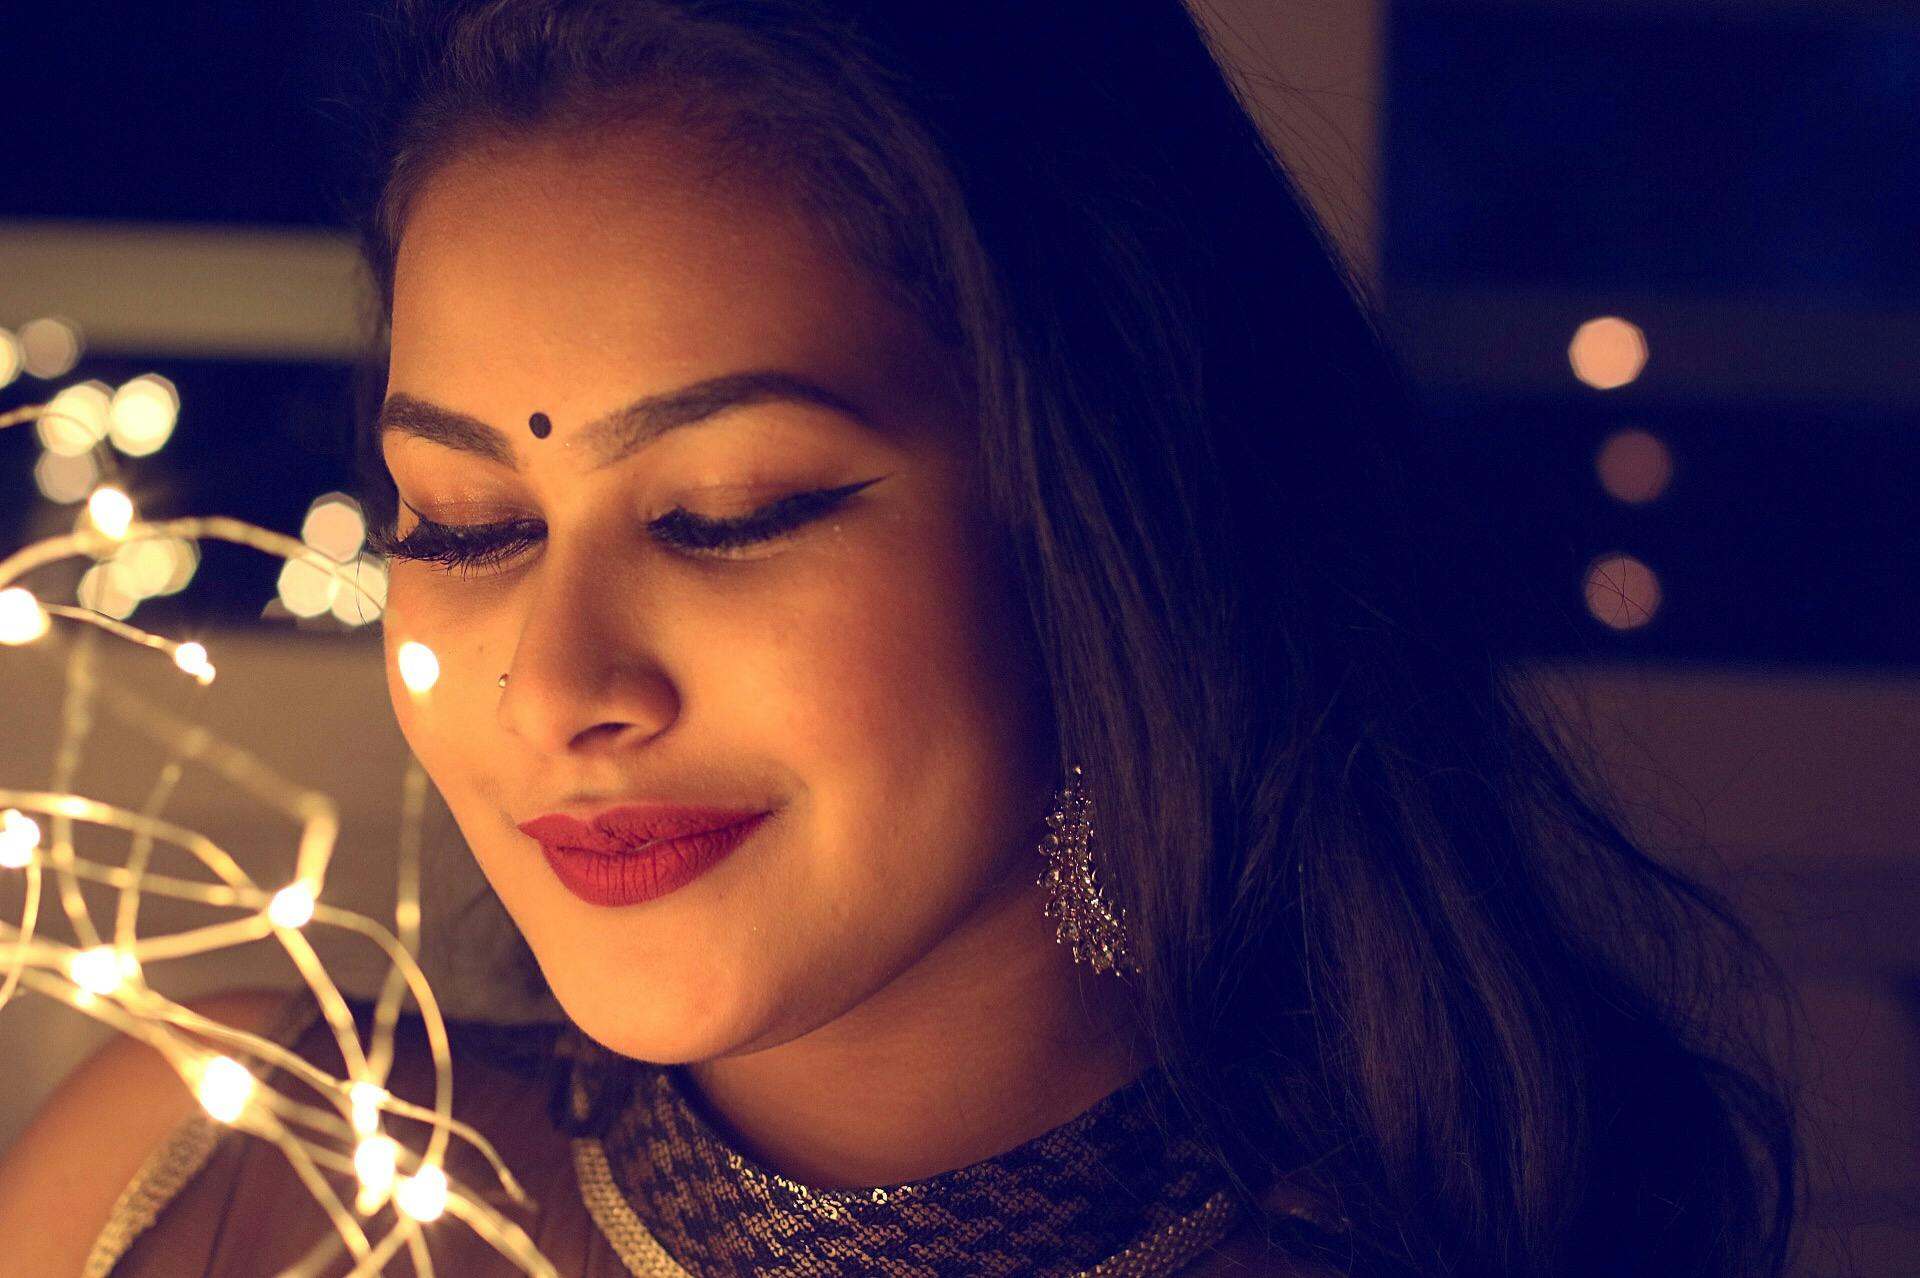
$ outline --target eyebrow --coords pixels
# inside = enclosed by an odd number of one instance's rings
[[[573,439],[597,454],[595,465],[608,465],[624,459],[667,432],[707,421],[732,409],[767,402],[793,402],[823,407],[867,425],[867,416],[846,399],[800,376],[776,370],[758,370],[713,377],[674,390],[647,396],[589,422],[573,433]],[[386,398],[375,421],[379,435],[395,432],[484,457],[512,468],[517,464],[509,436],[483,420],[402,392]]]

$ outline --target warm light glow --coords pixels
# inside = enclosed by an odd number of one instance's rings
[[[359,503],[352,498],[342,493],[328,493],[314,501],[303,523],[301,537],[304,542],[339,563],[347,563],[357,555],[364,543],[366,527]]]
[[[68,974],[73,981],[84,989],[96,995],[108,995],[118,990],[125,981],[139,971],[139,965],[131,954],[117,954],[111,946],[100,945],[70,956],[67,961]]]
[[[22,326],[18,334],[22,363],[27,373],[39,379],[51,379],[64,376],[76,366],[83,349],[83,339],[77,326],[70,321],[58,318],[49,317],[32,320]]]
[[[1569,360],[1577,377],[1586,384],[1600,390],[1616,389],[1637,380],[1647,363],[1649,351],[1645,333],[1631,322],[1616,316],[1607,316],[1588,321],[1579,327],[1569,347]]]
[[[400,1181],[394,1189],[395,1204],[403,1213],[424,1224],[436,1219],[445,1211],[448,1183],[444,1171],[435,1165],[424,1166],[415,1175]]]
[[[1616,499],[1628,504],[1644,504],[1655,500],[1665,493],[1672,478],[1673,460],[1665,443],[1650,432],[1637,428],[1617,431],[1606,439],[1596,457],[1596,471],[1603,489]]]
[[[110,401],[108,438],[117,449],[130,456],[146,456],[158,451],[170,438],[178,419],[179,401],[177,390],[170,380],[158,374],[146,374],[128,381],[114,393]]]
[[[97,484],[101,474],[93,453],[91,449],[72,456],[44,450],[34,466],[35,484],[45,498],[56,503],[69,504],[84,500]]]
[[[0,389],[4,388],[18,378],[24,366],[24,356],[19,341],[11,331],[0,327]]]
[[[268,912],[269,919],[278,926],[291,929],[298,929],[305,926],[314,916],[316,900],[313,889],[305,883],[296,883],[279,890],[270,901]]]
[[[409,640],[400,644],[396,657],[398,668],[403,684],[414,694],[425,694],[436,684],[440,673],[439,663],[433,651],[424,644]]]
[[[88,501],[87,509],[90,520],[100,532],[111,538],[117,539],[124,538],[134,518],[134,504],[125,492],[113,486],[103,486],[94,490]]]
[[[332,614],[345,624],[359,626],[376,620],[383,614],[388,588],[388,571],[382,559],[363,555],[346,567],[348,578],[358,583],[359,589],[343,584],[331,605]]]
[[[277,588],[279,600],[295,616],[305,618],[317,617],[329,611],[340,585],[329,569],[316,562],[314,557],[302,556],[286,560],[279,574]]]
[[[394,1187],[399,1153],[398,1143],[391,1136],[377,1135],[361,1140],[355,1148],[353,1162],[359,1186],[355,1207],[362,1215],[370,1215],[380,1207]],[[444,1209],[444,1196],[441,1205]]]
[[[173,653],[174,662],[181,670],[193,676],[203,685],[211,683],[216,673],[208,658],[208,652],[202,644],[189,641],[178,646]]]
[[[349,1090],[351,1106],[351,1120],[355,1131],[362,1136],[370,1136],[378,1129],[382,1103],[390,1096],[386,1089],[372,1083],[363,1081],[352,1084]]]
[[[77,597],[82,606],[118,620],[124,620],[132,614],[140,601],[140,596],[128,589],[118,565],[110,561],[96,564],[84,573],[77,587]]]
[[[118,587],[139,599],[175,593],[191,581],[198,564],[198,552],[193,543],[180,538],[163,537],[159,538],[141,538],[130,541],[113,554],[110,561]]]
[[[1651,621],[1661,605],[1662,593],[1658,577],[1647,565],[1630,555],[1615,553],[1598,557],[1589,568],[1584,581],[1584,593],[1589,613],[1597,620],[1613,629],[1624,630],[1640,627]]]
[[[15,809],[6,809],[0,816],[0,868],[23,869],[30,863],[42,837],[40,827],[32,818]]]
[[[10,587],[0,591],[0,645],[17,646],[32,642],[47,633],[50,626],[50,617],[31,593],[23,587]]]
[[[245,1110],[254,1093],[257,1083],[251,1072],[239,1062],[227,1056],[216,1056],[205,1063],[196,1091],[199,1102],[212,1117],[223,1123],[234,1123]]]
[[[99,381],[89,381],[62,389],[55,395],[36,422],[36,431],[44,448],[48,451],[65,456],[76,456],[93,448],[108,436],[111,397],[109,388]]]

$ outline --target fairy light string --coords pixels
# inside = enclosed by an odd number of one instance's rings
[[[47,789],[0,785],[0,875],[23,875],[23,906],[19,925],[0,920],[0,1012],[21,991],[47,997],[149,1045],[167,1061],[210,1117],[275,1145],[332,1225],[283,1278],[322,1274],[348,1253],[352,1278],[373,1278],[404,1249],[416,1275],[433,1278],[425,1232],[444,1219],[459,1221],[530,1276],[559,1277],[523,1229],[446,1171],[446,1154],[456,1137],[480,1154],[512,1203],[529,1205],[528,1196],[484,1135],[453,1116],[450,1044],[438,1002],[419,964],[421,836],[427,780],[412,758],[404,776],[394,926],[325,902],[323,893],[341,822],[334,800],[281,774],[250,753],[99,672],[99,643],[125,641],[170,658],[171,674],[209,685],[218,672],[203,644],[171,639],[89,607],[41,599],[25,582],[42,569],[75,559],[99,562],[144,539],[231,543],[313,567],[380,613],[356,564],[336,562],[301,540],[221,515],[144,521],[127,495],[106,442],[93,434],[98,482],[74,531],[34,541],[0,560],[0,646],[60,651],[65,688]],[[144,979],[151,965],[271,939],[282,947],[307,985],[340,1050],[346,1076],[333,1077],[272,1040],[203,1017],[159,994]],[[259,802],[298,830],[292,882],[262,886],[225,847],[163,815],[189,769],[197,767]],[[78,793],[77,778],[97,721],[107,721],[160,745],[166,757],[137,810]],[[347,1001],[307,937],[314,926],[351,933],[380,950],[387,963],[368,1042],[362,1045]],[[387,1091],[400,1012],[409,996],[420,1011],[435,1072],[432,1106],[409,1103]],[[167,933],[140,933],[141,900],[155,895],[234,912],[221,921]],[[403,680],[414,697],[429,696],[439,668],[431,650],[416,641],[405,645]],[[111,865],[82,854],[75,831],[84,828],[125,838],[125,861]],[[0,428],[60,420],[91,434],[89,424],[44,403],[0,412]],[[116,892],[109,939],[101,935],[80,888],[88,881]],[[211,880],[158,873],[149,868],[161,847],[192,856]],[[49,939],[39,917],[49,895],[58,900],[78,944]],[[426,1148],[416,1151],[384,1131],[390,1117],[427,1126]],[[267,1085],[277,1068],[317,1095],[309,1104]],[[326,1173],[350,1177],[357,1190],[353,1203],[343,1201]]]

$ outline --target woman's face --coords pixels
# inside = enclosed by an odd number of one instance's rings
[[[385,626],[390,692],[401,725],[568,1014],[608,1047],[646,1060],[689,1061],[772,1047],[831,1022],[1034,889],[1035,845],[1053,783],[1042,693],[1002,550],[971,493],[976,423],[925,327],[819,239],[787,199],[745,183],[704,182],[694,157],[642,128],[492,143],[439,170],[419,195],[398,255],[384,454],[403,502],[397,532],[406,538],[422,519],[464,530],[415,540],[414,551],[485,554],[490,562],[395,561]],[[581,820],[634,803],[771,812],[735,850],[680,887],[634,904],[596,904],[569,888],[522,824],[550,813]],[[801,524],[766,540],[715,546],[687,519],[737,519],[792,496],[861,486],[832,504],[800,505]],[[709,395],[650,428],[628,406],[717,378],[779,374],[762,396]],[[395,666],[407,640],[437,653],[440,678],[424,696],[408,692]]]

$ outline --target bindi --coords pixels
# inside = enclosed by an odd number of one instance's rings
[[[534,438],[543,439],[551,435],[552,427],[551,419],[545,413],[535,412],[529,417],[529,428]]]

